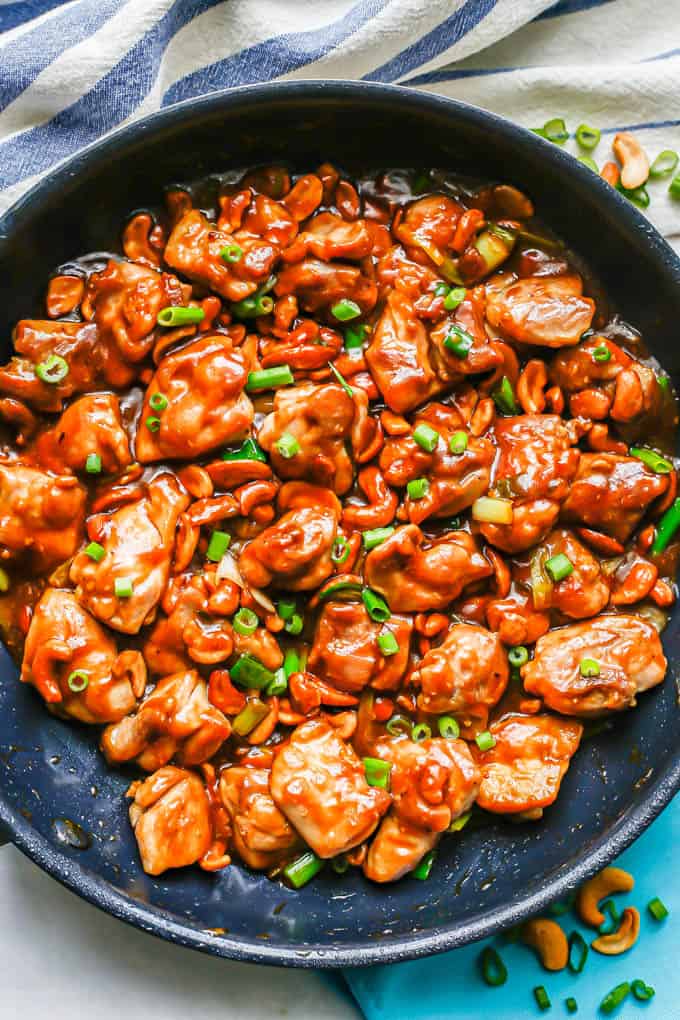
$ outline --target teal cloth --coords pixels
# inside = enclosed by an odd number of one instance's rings
[[[614,1014],[615,1020],[680,1020],[680,795],[616,863],[633,874],[637,883],[630,894],[616,896],[617,906],[635,905],[642,915],[640,938],[634,948],[620,957],[604,957],[590,950],[583,973],[574,976],[568,970],[554,975],[543,970],[531,950],[501,936],[430,958],[406,963],[345,971],[345,977],[367,1020],[525,1020],[541,1016],[550,1020],[568,1016],[563,1000],[573,995],[579,1006],[575,1019],[603,1017],[598,1008],[603,996],[618,983],[640,978],[655,988],[656,996],[648,1003],[638,1003],[631,994]],[[509,972],[506,984],[498,989],[486,986],[480,975],[477,959],[484,945],[493,945],[501,954]],[[648,901],[658,895],[669,909],[669,918],[658,924],[647,911]],[[559,918],[567,934],[577,928],[589,944],[594,933],[579,924],[571,911]],[[552,1010],[542,1013],[535,1002],[532,989],[543,984],[552,1000]]]

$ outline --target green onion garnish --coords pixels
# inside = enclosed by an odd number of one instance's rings
[[[255,440],[251,438],[247,438],[237,450],[231,451],[225,451],[222,455],[222,460],[227,461],[253,460],[261,462],[266,462],[266,454]]]
[[[486,984],[492,987],[500,987],[507,981],[508,973],[507,968],[499,954],[493,947],[487,946],[482,951],[479,956],[479,963],[483,978]]]
[[[347,382],[343,376],[333,363],[329,363],[328,366],[330,370],[349,397],[353,398],[354,394],[351,386]]]
[[[667,547],[680,526],[680,497],[677,497],[668,510],[664,513],[659,522],[656,529],[656,534],[651,547],[651,554],[657,555],[664,551]]]
[[[434,296],[446,296],[449,292],[450,288],[448,284],[441,281],[435,285],[434,290]]]
[[[243,249],[238,244],[234,243],[221,248],[220,253],[219,252],[221,258],[228,263],[237,263],[243,258]]]
[[[634,204],[641,208],[646,209],[650,203],[650,197],[644,185],[634,189],[626,189],[620,183],[616,186],[618,191]]]
[[[443,342],[445,348],[453,353],[460,359],[466,359],[474,343],[474,339],[471,334],[461,327],[455,324],[451,324],[448,329],[448,333]]]
[[[452,454],[458,456],[463,454],[466,450],[468,446],[468,435],[463,431],[456,431],[451,437],[449,441],[449,449]]]
[[[431,738],[432,734],[430,726],[426,723],[420,723],[413,726],[411,732],[411,740],[417,743]]]
[[[152,410],[157,412],[161,412],[167,408],[168,404],[168,398],[163,394],[159,392],[155,392],[149,399],[149,405]]]
[[[664,150],[655,158],[650,167],[649,174],[651,178],[663,178],[671,175],[676,169],[678,165],[679,159],[678,153],[673,150]]]
[[[244,737],[251,733],[268,714],[270,710],[268,706],[258,699],[254,699],[249,701],[233,720],[232,727],[233,731],[239,736]]]
[[[285,652],[284,659],[283,668],[286,678],[289,679],[292,674],[300,671],[301,664],[299,655],[291,649],[290,649]]]
[[[159,431],[161,423],[160,418],[156,416],[148,416],[145,421],[145,424],[149,431],[154,432]]]
[[[578,1005],[576,999],[572,997],[568,997],[565,1001],[565,1006],[568,1013],[573,1014],[578,1011]]]
[[[363,759],[364,768],[366,781],[369,786],[385,789],[389,789],[389,779],[392,766],[389,762],[376,758],[368,757]]]
[[[609,921],[605,920],[599,927],[599,934],[610,934],[615,931],[620,920],[621,915],[612,899],[607,899],[601,906],[601,912],[609,917]]]
[[[411,735],[413,725],[411,720],[404,715],[396,714],[390,718],[386,724],[386,729],[389,734],[394,736],[404,734]]]
[[[654,897],[647,905],[648,910],[654,919],[659,922],[663,920],[668,916],[669,912],[664,903],[658,897]]]
[[[273,681],[265,688],[265,693],[269,696],[276,696],[278,697],[284,695],[288,689],[288,683],[284,668],[282,667],[276,671]]]
[[[585,658],[580,661],[579,670],[582,677],[587,678],[596,677],[600,675],[600,666],[597,660],[590,658]]]
[[[514,415],[520,412],[516,400],[512,384],[507,376],[503,376],[502,380],[498,387],[491,395],[498,409],[505,415]]]
[[[357,318],[361,315],[361,308],[357,303],[349,299],[342,299],[331,307],[331,314],[338,320],[344,322]]]
[[[574,570],[574,566],[567,556],[563,553],[559,553],[546,560],[544,565],[546,571],[552,579],[554,583],[558,583],[570,575]]]
[[[673,178],[669,185],[668,191],[671,197],[675,199],[680,199],[680,175]]]
[[[391,615],[390,609],[384,599],[368,588],[362,589],[362,600],[371,618],[376,622],[384,622],[388,620]]]
[[[254,294],[237,302],[232,303],[231,308],[232,313],[238,318],[247,319],[268,315],[272,312],[274,305],[274,301],[272,297],[264,293],[260,290]]]
[[[641,1001],[649,1001],[655,996],[655,990],[652,986],[648,986],[642,979],[635,979],[631,984],[631,990],[636,1000]]]
[[[285,866],[282,872],[286,878],[295,889],[299,889],[310,881],[323,867],[324,861],[316,856],[313,852],[308,851]]]
[[[362,347],[367,334],[367,326],[363,324],[358,324],[353,326],[349,326],[345,329],[344,338],[345,348],[348,350],[360,348]]]
[[[409,481],[407,485],[407,492],[410,499],[417,500],[425,497],[429,491],[430,488],[428,479],[424,478],[419,478],[414,480]]]
[[[624,1000],[628,996],[631,987],[629,982],[623,982],[611,990],[600,1003],[600,1009],[602,1013],[608,1014],[612,1013]]]
[[[263,665],[259,660],[244,652],[230,669],[230,677],[236,683],[247,688],[260,690],[266,688],[274,679],[274,674]]]
[[[594,361],[601,363],[606,363],[611,359],[612,355],[610,350],[606,343],[602,342],[595,347],[592,352],[592,357]]]
[[[412,434],[412,438],[421,448],[427,452],[433,452],[436,448],[440,439],[439,433],[427,424],[421,423],[414,430]]]
[[[570,136],[563,118],[553,118],[546,122],[541,129],[533,129],[535,133],[556,144],[563,145]]]
[[[333,870],[336,874],[341,875],[345,874],[348,870],[350,866],[346,854],[341,854],[336,857],[332,858],[330,862]]]
[[[106,553],[104,547],[97,542],[93,541],[86,546],[84,552],[90,558],[95,562],[99,563],[104,557]]]
[[[412,877],[419,880],[427,880],[431,872],[434,861],[436,857],[436,852],[432,849],[423,857],[418,865],[411,873]]]
[[[197,324],[203,321],[205,314],[204,310],[200,307],[168,306],[160,311],[157,316],[157,324],[164,327],[173,327],[191,324]]]
[[[369,551],[381,544],[395,532],[394,525],[380,528],[370,529],[362,533],[362,539],[365,550]]]
[[[85,471],[90,474],[99,474],[102,470],[102,465],[101,456],[94,453],[89,453],[86,459],[85,466]]]
[[[488,730],[480,733],[475,736],[475,741],[480,751],[487,751],[492,749],[496,744],[496,739]]]
[[[240,608],[233,618],[232,623],[233,628],[238,634],[247,635],[254,633],[258,626],[259,620],[256,613],[248,608]]]
[[[448,311],[453,311],[466,299],[466,289],[463,287],[452,287],[449,291],[444,300],[444,308]]]
[[[601,138],[601,132],[598,128],[593,128],[585,124],[581,124],[576,130],[575,137],[578,144],[583,148],[587,150],[592,150],[597,146]]]
[[[346,562],[349,557],[351,549],[349,542],[344,536],[336,536],[331,549],[330,557],[332,562],[337,565],[341,565]]]
[[[114,582],[114,593],[117,598],[130,598],[133,593],[133,581],[129,578],[116,578]]]
[[[297,636],[302,632],[304,624],[302,616],[295,612],[285,624],[285,631],[292,636]]]
[[[394,655],[399,651],[399,646],[395,635],[391,632],[387,632],[379,635],[377,640],[378,646],[382,654],[387,657]]]
[[[284,432],[276,442],[275,447],[278,453],[285,459],[291,459],[300,452],[300,445],[295,437],[290,432]]]
[[[542,1011],[548,1011],[551,1007],[551,1001],[547,992],[544,986],[536,986],[533,990],[534,997],[538,1006]]]
[[[666,474],[673,470],[673,464],[668,460],[653,450],[637,447],[630,447],[629,452],[630,456],[634,457],[640,460],[651,470],[656,473]]]
[[[457,721],[453,716],[445,715],[438,718],[437,723],[438,729],[440,736],[446,739],[457,739],[460,734],[460,728]]]
[[[529,658],[529,653],[526,647],[522,645],[511,647],[508,653],[508,660],[511,666],[515,668],[520,668],[528,662]]]
[[[248,377],[245,389],[249,392],[256,392],[261,390],[274,389],[283,386],[294,384],[294,377],[288,365],[281,365],[251,372]]]
[[[58,384],[69,374],[69,366],[66,360],[62,356],[55,354],[51,354],[44,360],[39,363],[35,366],[35,374],[42,382],[50,384]]]
[[[75,670],[68,676],[67,684],[70,690],[75,693],[79,693],[85,690],[89,684],[89,674],[83,670]]]
[[[231,535],[221,531],[213,531],[210,538],[206,553],[206,558],[212,562],[219,562],[227,551],[231,542]]]
[[[569,948],[568,959],[568,967],[571,972],[576,974],[581,973],[585,965],[589,950],[588,946],[579,932],[573,931],[569,937],[568,944]]]
[[[599,175],[599,169],[595,160],[591,157],[587,155],[579,155],[576,159],[589,169],[595,173]]]
[[[282,600],[277,603],[277,615],[284,621],[289,620],[296,613],[297,606],[295,601]]]
[[[462,814],[451,823],[447,831],[451,833],[460,831],[465,827],[472,817],[472,811],[467,811]]]

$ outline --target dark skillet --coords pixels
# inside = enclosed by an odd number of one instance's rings
[[[407,959],[462,945],[519,921],[563,895],[618,854],[640,834],[680,788],[680,715],[673,663],[680,641],[680,609],[676,608],[663,638],[671,666],[665,684],[642,697],[639,708],[618,718],[614,729],[584,744],[566,776],[560,797],[540,824],[496,824],[445,842],[429,882],[406,880],[388,887],[373,886],[357,875],[338,877],[330,871],[297,893],[235,866],[214,877],[194,869],[153,879],[142,873],[123,798],[128,779],[107,767],[88,730],[49,717],[35,691],[15,682],[16,670],[6,653],[0,653],[0,819],[8,839],[61,882],[115,916],[181,944],[231,958],[304,967],[350,966]],[[163,186],[227,169],[279,160],[306,169],[328,159],[348,168],[434,166],[515,184],[534,198],[539,216],[589,264],[623,317],[639,328],[650,350],[675,379],[680,373],[680,262],[643,216],[618,194],[563,151],[488,113],[437,97],[377,84],[304,82],[241,89],[182,104],[147,119],[84,151],[34,189],[0,221],[2,360],[9,356],[11,326],[18,318],[39,313],[45,280],[56,266],[85,252],[111,248],[130,209],[154,204]]]

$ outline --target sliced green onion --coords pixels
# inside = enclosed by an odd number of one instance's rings
[[[430,486],[427,478],[419,478],[414,480],[409,481],[407,485],[407,492],[410,499],[415,500],[423,498],[428,494]]]
[[[634,189],[626,189],[620,183],[616,186],[618,191],[634,204],[641,208],[646,209],[650,203],[650,197],[644,185]]]
[[[526,647],[522,645],[511,647],[508,653],[508,660],[511,666],[518,669],[527,663],[529,659],[529,653]]]
[[[331,307],[331,314],[338,320],[344,322],[352,320],[362,315],[360,306],[354,301],[350,299],[342,299]]]
[[[212,562],[219,562],[227,551],[231,542],[231,535],[221,531],[213,531],[210,538],[206,553],[206,558]]]
[[[386,724],[386,729],[389,734],[394,736],[404,734],[411,735],[413,725],[411,720],[404,715],[396,714],[390,718]]]
[[[349,541],[343,536],[336,536],[331,549],[330,557],[332,562],[337,565],[341,565],[346,562],[350,555],[351,549]]]
[[[600,666],[598,662],[591,658],[585,658],[580,661],[579,668],[580,674],[585,678],[596,677],[600,675]]]
[[[679,159],[678,153],[673,150],[663,150],[654,160],[650,166],[649,175],[652,178],[663,178],[671,175],[676,169],[678,165]]]
[[[656,473],[666,474],[672,471],[674,466],[671,461],[663,457],[655,451],[649,449],[637,447],[630,447],[629,452],[630,456],[634,457],[640,460],[651,470]]]
[[[512,501],[494,497],[481,497],[474,501],[471,510],[471,514],[473,519],[480,522],[500,524],[512,524],[514,515]]]
[[[87,556],[95,562],[99,563],[104,557],[106,553],[104,547],[97,542],[93,541],[86,546],[84,551]]]
[[[475,741],[480,751],[484,752],[493,749],[496,745],[496,739],[488,730],[480,733],[475,736]]]
[[[260,690],[266,688],[274,679],[274,674],[257,659],[247,653],[243,653],[230,670],[230,677],[236,683],[247,688]]]
[[[346,854],[341,854],[336,857],[332,858],[330,863],[333,870],[337,874],[342,875],[346,873],[350,866],[349,860],[347,858]]]
[[[585,124],[580,124],[576,130],[575,135],[576,140],[579,145],[587,150],[592,150],[599,144],[601,137],[601,132],[598,128],[593,128]]]
[[[651,554],[658,555],[666,549],[680,526],[680,497],[677,497],[666,512],[662,516],[657,526],[654,540],[651,547]]]
[[[313,852],[308,851],[290,863],[283,869],[283,873],[286,878],[295,889],[299,889],[315,877],[323,867],[324,861],[316,856]]]
[[[559,553],[546,560],[544,567],[554,583],[558,583],[573,573],[574,569],[574,565],[565,554]]]
[[[387,526],[368,530],[362,533],[362,539],[365,550],[369,551],[381,544],[395,532],[394,526]]]
[[[438,718],[437,723],[438,729],[440,736],[446,739],[457,739],[460,734],[460,728],[457,721],[453,716],[445,715]]]
[[[149,406],[153,411],[160,412],[166,409],[168,405],[168,398],[163,394],[159,392],[155,392],[149,399]]]
[[[440,434],[435,430],[425,423],[420,423],[414,430],[412,434],[413,439],[424,451],[432,453],[436,448],[440,439]]]
[[[448,311],[453,311],[465,300],[467,293],[466,289],[463,287],[452,287],[449,291],[444,300],[444,308]]]
[[[219,254],[223,260],[229,263],[238,263],[242,258],[244,253],[242,248],[238,244],[235,243],[222,247]]]
[[[610,350],[606,343],[602,342],[595,347],[592,352],[592,357],[594,361],[601,363],[606,363],[611,359],[612,355]]]
[[[284,695],[288,689],[288,683],[284,668],[282,667],[276,671],[273,681],[265,687],[265,693],[269,696],[275,696],[279,697]]]
[[[450,824],[447,831],[451,833],[460,831],[465,827],[472,817],[472,811],[467,811],[462,814]]]
[[[378,646],[382,654],[387,657],[394,655],[399,651],[399,645],[395,636],[392,632],[388,632],[379,635],[377,640]]]
[[[563,118],[552,118],[545,123],[541,129],[535,129],[541,136],[554,143],[562,146],[569,139],[569,133]]]
[[[89,674],[83,670],[75,670],[68,676],[67,684],[70,690],[75,693],[79,693],[85,690],[89,684]]]
[[[350,398],[353,398],[354,394],[352,387],[347,382],[344,377],[333,363],[329,363],[328,366],[332,373],[343,389]]]
[[[274,307],[274,300],[270,295],[261,294],[255,298],[255,317],[270,315]]]
[[[297,606],[295,601],[282,600],[277,603],[277,615],[284,621],[289,620],[296,613]]]
[[[449,441],[449,449],[452,454],[458,456],[463,454],[466,450],[468,446],[468,435],[463,431],[456,431],[451,437]]]
[[[576,159],[580,162],[594,173],[599,174],[599,169],[597,164],[594,159],[590,156],[586,155],[579,155]]]
[[[491,395],[498,409],[505,415],[514,415],[519,413],[519,408],[516,401],[513,387],[511,381],[507,376],[503,376],[502,380],[497,389],[493,391]]]
[[[249,701],[233,720],[232,727],[233,731],[239,736],[244,737],[251,733],[269,713],[271,708],[258,699],[254,699]]]
[[[599,927],[599,933],[604,935],[613,933],[616,930],[621,917],[616,905],[612,899],[607,899],[600,907],[601,911],[604,915],[608,915],[609,920],[606,919]]]
[[[449,285],[443,282],[440,282],[435,285],[434,290],[434,296],[445,296],[449,293],[450,289]]]
[[[239,301],[232,303],[231,308],[232,313],[238,318],[244,319],[255,318],[270,314],[273,309],[274,303],[273,299],[260,290],[250,296]]]
[[[191,324],[197,324],[203,321],[205,314],[204,310],[200,307],[168,306],[160,311],[157,316],[157,324],[164,327],[173,327]]]
[[[376,622],[385,622],[390,618],[391,614],[390,610],[384,599],[368,588],[362,589],[362,600],[371,618]]]
[[[262,462],[266,462],[267,458],[265,453],[256,441],[251,438],[247,438],[237,450],[227,450],[222,455],[222,460],[230,462],[234,461],[251,460]]]
[[[283,668],[286,678],[289,679],[292,674],[300,671],[300,659],[298,653],[290,649],[285,652],[284,659]]]
[[[573,892],[567,899],[555,901],[550,905],[550,913],[554,916],[561,916],[571,910],[574,904],[576,896]]]
[[[436,856],[436,852],[432,849],[422,858],[420,862],[411,873],[412,877],[419,880],[427,880],[431,872]]]
[[[290,619],[285,624],[285,631],[292,636],[297,636],[302,632],[304,624],[302,616],[295,612]]]
[[[102,463],[101,456],[91,452],[86,458],[85,467],[86,472],[90,474],[99,474],[102,470]]]
[[[288,365],[281,365],[255,371],[249,373],[245,389],[249,392],[257,392],[261,390],[274,389],[283,386],[294,384],[295,380],[290,368]]]
[[[483,978],[486,984],[492,987],[500,987],[507,981],[508,973],[507,968],[498,952],[493,947],[487,946],[480,952],[479,961]]]
[[[542,1011],[548,1011],[551,1007],[551,1001],[547,992],[544,986],[536,986],[533,990],[534,997],[538,1006]]]
[[[56,354],[52,354],[35,366],[35,375],[43,382],[49,384],[58,384],[69,374],[69,366],[66,360],[61,356]]]
[[[413,726],[411,732],[411,739],[415,742],[420,742],[425,740],[431,738],[432,734],[430,726],[425,723],[420,723]]]
[[[668,375],[664,374],[657,376],[658,384],[662,390],[667,391],[670,389],[670,379]]]
[[[366,781],[369,786],[385,789],[389,789],[389,779],[392,766],[391,763],[377,758],[367,757],[363,759],[364,770]]]
[[[461,327],[455,324],[451,324],[448,329],[448,333],[443,342],[445,348],[453,353],[460,359],[466,359],[474,343],[474,339],[470,333]]]
[[[133,594],[133,581],[129,578],[116,578],[114,582],[114,593],[117,598],[130,598]]]
[[[333,597],[342,593],[353,593],[360,594],[362,590],[360,582],[352,580],[341,579],[333,580],[326,585],[318,594],[318,600],[321,602]]]
[[[149,431],[154,432],[159,431],[161,425],[161,421],[159,417],[155,416],[148,416],[145,421],[145,424]]]
[[[654,897],[647,905],[647,909],[654,919],[659,922],[664,920],[670,914],[664,903],[658,897]]]
[[[344,334],[344,338],[345,348],[348,350],[360,348],[362,347],[367,335],[367,326],[363,324],[356,324],[356,325],[346,327]]]
[[[655,989],[651,986],[647,985],[642,979],[635,979],[631,984],[631,990],[636,1000],[644,1002],[652,999],[655,994]]]
[[[249,608],[240,608],[233,618],[232,623],[233,628],[238,634],[247,635],[254,633],[258,626],[259,622],[257,614]]]
[[[669,185],[668,191],[671,197],[675,199],[680,199],[680,175],[673,178]]]
[[[412,188],[413,193],[417,195],[422,194],[430,189],[431,183],[429,175],[425,172],[418,174],[413,183]]]
[[[295,437],[290,432],[284,432],[276,442],[275,447],[278,453],[285,459],[290,459],[300,452],[300,445]]]
[[[629,982],[623,982],[611,990],[600,1003],[600,1009],[602,1013],[608,1014],[612,1013],[624,1000],[628,996],[631,987]]]
[[[4,568],[0,567],[0,593],[5,593],[9,591],[10,585],[10,579],[7,573]]]
[[[589,950],[588,946],[579,932],[573,931],[569,937],[568,944],[569,948],[568,955],[568,967],[571,972],[576,974],[581,973],[585,965]]]
[[[578,1010],[578,1005],[576,999],[572,997],[568,997],[565,1001],[565,1006],[569,1014],[575,1014]]]

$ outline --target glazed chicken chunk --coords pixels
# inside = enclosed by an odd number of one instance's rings
[[[14,331],[14,349],[16,354],[7,365],[0,366],[0,392],[20,400],[41,412],[58,412],[62,409],[63,401],[72,395],[86,391],[101,377],[113,385],[124,385],[129,382],[132,374],[128,368],[121,366],[119,358],[111,358],[103,344],[99,343],[97,324],[78,322],[54,322],[47,320],[21,320]],[[37,366],[46,362],[53,355],[64,360],[69,370],[56,382],[45,381],[36,372]]]
[[[86,494],[76,478],[45,472],[14,460],[2,460],[0,464],[0,559],[27,558],[37,570],[48,570],[72,556],[81,536],[84,518]]]
[[[576,273],[551,277],[534,276],[517,280],[512,274],[503,279],[494,279],[487,288],[487,317],[491,326],[502,329],[507,336],[521,343],[555,348],[576,345],[584,332],[590,328],[595,308],[594,300],[583,296],[581,279]]]
[[[391,803],[390,795],[386,791],[367,784],[362,763],[353,750],[328,723],[322,720],[312,720],[298,726],[287,741],[277,749],[272,767],[270,786],[273,801],[319,858],[329,858],[345,852],[368,838]]]
[[[120,406],[117,397],[109,393],[96,393],[83,396],[72,402],[62,414],[55,427],[40,436],[37,446],[37,455],[43,465],[55,471],[67,469],[81,473],[86,472],[93,457],[103,473],[117,473],[129,465],[131,461],[128,437],[122,423]]]
[[[636,695],[660,683],[665,675],[667,664],[656,628],[639,617],[620,614],[601,616],[589,621],[550,631],[537,641],[534,658],[521,669],[526,691],[542,698],[550,709],[566,715],[594,717],[628,708],[635,704]]]
[[[413,409],[443,389],[443,384],[436,374],[430,362],[430,348],[427,332],[422,322],[418,319],[414,306],[403,293],[395,290],[388,295],[385,307],[375,329],[371,343],[365,353],[366,360],[377,386],[389,408],[396,413],[403,413]]]
[[[132,800],[129,810],[131,824],[134,830],[144,871],[155,877],[169,869],[183,867],[198,862],[209,850],[213,840],[213,829],[208,798],[203,783],[196,773],[167,764],[142,782],[134,782],[127,793]]]
[[[522,565],[517,575],[532,588],[532,599],[534,608],[540,610],[553,609],[567,617],[579,619],[595,616],[605,608],[610,598],[610,583],[599,562],[590,550],[568,529],[558,527],[548,535],[532,555],[530,566]],[[571,569],[565,577],[553,583],[544,566],[556,557],[566,557]]]
[[[258,768],[233,766],[221,772],[219,789],[221,799],[229,815],[232,824],[234,844],[239,855],[248,866],[256,870],[267,870],[293,854],[296,848],[302,845],[301,840],[284,815],[276,805],[270,793],[270,770]]]

